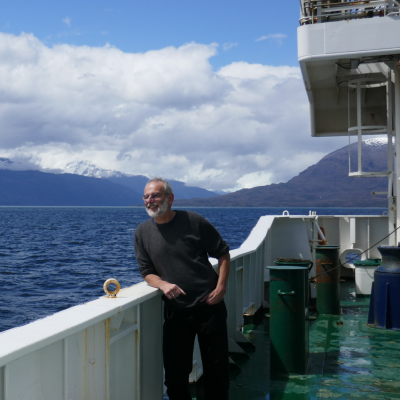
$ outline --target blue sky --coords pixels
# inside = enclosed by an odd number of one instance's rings
[[[298,25],[299,11],[299,2],[294,0],[285,3],[283,9],[280,1],[261,0],[238,1],[181,0],[163,1],[75,1],[25,1],[15,0],[3,3],[0,18],[0,25],[3,32],[18,35],[22,32],[32,33],[46,45],[65,43],[76,45],[103,46],[108,43],[125,52],[136,53],[159,49],[169,46],[177,47],[192,41],[205,44],[219,43],[218,54],[209,61],[215,69],[235,61],[243,61],[277,66],[282,65],[297,66],[296,30]],[[269,39],[255,41],[265,37]]]
[[[309,135],[309,106],[297,60],[296,30],[299,24],[299,2],[294,0],[287,2],[265,0],[231,1],[112,1],[14,1],[3,4],[0,16],[0,157],[12,158],[17,169],[31,168],[56,172],[65,171],[68,163],[88,161],[102,168],[112,169],[135,175],[159,175],[210,189],[233,190],[287,181],[331,151],[346,145],[344,138],[313,139]]]

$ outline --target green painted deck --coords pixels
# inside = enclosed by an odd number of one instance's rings
[[[356,297],[353,280],[341,284],[341,299],[342,315],[321,315],[314,321],[310,321],[310,359],[307,374],[275,377],[271,377],[269,361],[269,318],[262,314],[253,320],[253,325],[245,325],[244,332],[256,347],[244,347],[248,357],[231,355],[238,367],[231,369],[231,379],[230,400],[253,400],[257,399],[284,400],[353,399],[400,399],[400,332],[373,329],[366,326],[369,306],[369,297]],[[192,399],[203,400],[200,387]]]
[[[342,315],[337,316],[331,315],[319,316],[316,321],[309,321],[310,329],[309,366],[306,374],[275,377],[271,377],[269,361],[269,318],[262,315],[251,325],[244,326],[245,335],[255,344],[255,350],[245,349],[249,356],[247,359],[231,356],[241,370],[232,370],[231,381],[230,400],[272,399],[277,400],[290,399],[294,400],[323,399],[400,399],[400,332],[380,330],[366,327],[369,305],[369,297],[355,297],[354,281],[341,283],[341,299]]]
[[[271,376],[269,358],[269,318],[262,314],[255,318],[252,325],[244,325],[244,334],[251,340],[255,347],[244,347],[248,357],[231,355],[238,368],[231,368],[230,400],[282,400],[357,399],[361,400],[370,399],[400,399],[400,332],[375,329],[366,327],[369,307],[369,297],[355,297],[354,281],[341,282],[341,299],[342,315],[323,315],[309,322],[309,365],[306,375]],[[204,400],[200,384],[192,387],[193,399]]]

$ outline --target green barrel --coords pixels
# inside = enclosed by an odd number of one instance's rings
[[[305,292],[304,277],[308,275],[308,268],[296,266],[271,266],[267,267],[270,271],[270,365],[271,373],[285,374],[290,373],[304,374],[307,368],[308,358],[308,323],[306,322],[305,307]]]
[[[285,265],[286,266],[294,266],[307,267],[309,272],[313,266],[313,262],[311,260],[307,260],[301,261],[302,260],[292,261],[287,261],[284,259],[278,259],[275,263],[276,265],[281,266]],[[305,293],[305,305],[308,313],[309,301],[310,293],[309,284],[308,273],[304,273]]]
[[[316,276],[317,308],[318,313],[323,314],[327,314],[340,315],[340,290],[339,286],[340,276],[340,268],[337,267],[340,265],[339,256],[339,246],[319,245],[315,247],[316,251]]]

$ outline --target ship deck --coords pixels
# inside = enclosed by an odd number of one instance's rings
[[[369,306],[369,296],[355,296],[354,281],[341,282],[341,297],[342,315],[321,315],[314,321],[309,321],[309,352],[310,356],[308,369],[306,375],[296,375],[271,377],[269,359],[269,318],[262,313],[253,321],[253,325],[245,325],[244,332],[256,348],[244,348],[249,357],[232,357],[239,368],[231,369],[231,379],[230,400],[243,400],[268,399],[279,400],[290,399],[294,400],[339,399],[400,399],[400,359],[399,355],[400,345],[400,332],[373,329],[366,326]],[[202,399],[201,389],[192,398]]]

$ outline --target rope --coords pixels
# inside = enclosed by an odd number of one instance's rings
[[[339,268],[345,264],[354,260],[374,247],[387,238],[397,231],[399,228],[400,230],[400,226],[395,229],[395,230],[391,232],[383,238],[373,245],[366,250],[361,253],[357,255],[351,259],[333,268],[328,271],[324,272],[320,274],[309,278],[309,281],[311,281],[318,277],[328,273],[335,269]]]

